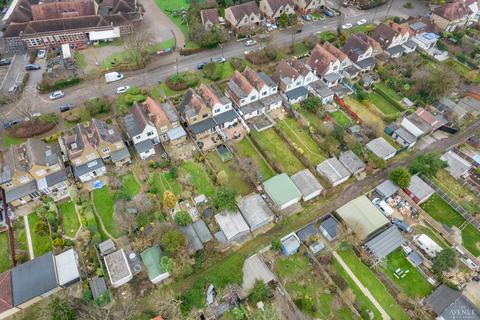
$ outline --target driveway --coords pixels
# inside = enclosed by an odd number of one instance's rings
[[[170,20],[168,16],[157,6],[154,0],[146,0],[142,2],[145,9],[145,14],[141,23],[140,30],[153,34],[156,39],[159,40],[155,42],[162,42],[169,39],[174,35],[176,39],[177,47],[182,49],[185,43],[185,39],[184,35],[174,22]],[[169,0],[162,0],[167,1]]]
[[[1,94],[8,95],[8,88],[15,84],[19,84],[22,80],[25,70],[24,68],[26,64],[28,64],[28,54],[17,54],[12,56],[8,57],[12,62],[9,66],[0,66],[0,86]]]

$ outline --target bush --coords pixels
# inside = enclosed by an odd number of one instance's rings
[[[176,91],[180,91],[185,90],[189,88],[194,87],[198,84],[199,79],[197,74],[193,72],[187,71],[188,72],[184,72],[176,74],[175,74],[167,78],[166,82],[165,83],[169,89]]]
[[[186,226],[192,223],[192,219],[188,212],[184,211],[180,211],[175,214],[174,220],[177,225],[182,226]]]
[[[43,114],[40,116],[39,116],[38,120],[42,122],[50,124],[54,124],[58,123],[58,119],[59,119],[57,114],[55,113],[46,113],[48,114]]]
[[[165,251],[170,254],[175,254],[179,249],[185,245],[185,238],[183,234],[179,231],[176,229],[171,228],[162,235],[160,242]]]
[[[230,63],[234,69],[239,71],[242,72],[244,71],[247,65],[246,61],[244,59],[236,58],[232,58],[230,61]]]
[[[51,91],[60,90],[80,83],[83,79],[81,78],[75,77],[75,78],[59,80],[52,84],[47,83],[47,81],[42,80],[39,85],[39,90],[42,94],[43,93]]]
[[[252,63],[258,65],[267,63],[275,60],[277,56],[277,51],[273,49],[269,48],[265,48],[265,49],[257,51],[253,51],[245,55],[246,59]]]
[[[407,1],[403,6],[405,8],[409,9],[413,8],[413,3],[411,1]]]
[[[88,112],[90,116],[94,117],[98,114],[104,114],[110,112],[111,108],[110,101],[107,100],[109,99],[105,97],[103,98],[93,98],[85,102],[86,111]]]
[[[250,302],[254,303],[255,304],[260,301],[266,301],[271,294],[271,288],[266,285],[262,280],[256,280],[254,286],[251,291],[249,297]]]
[[[208,79],[213,81],[217,81],[221,79],[223,71],[223,67],[224,65],[219,63],[213,62],[211,62],[206,65],[203,70],[203,75]]]

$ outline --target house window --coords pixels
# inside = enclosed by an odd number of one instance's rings
[[[250,99],[250,101],[253,101],[257,98],[255,94],[254,97],[253,95]]]
[[[254,21],[255,17],[253,15],[251,18],[251,21]]]
[[[267,93],[267,91],[263,91],[265,92],[262,92],[262,96],[265,96]]]
[[[202,115],[203,120],[204,119],[208,117],[208,114],[206,113]]]
[[[219,108],[217,109],[216,110],[215,108],[214,113],[218,113],[222,110]]]
[[[46,170],[44,169],[42,169],[37,171],[34,173],[38,176],[44,176],[46,174]]]
[[[147,132],[147,136],[151,136],[155,134],[151,131],[149,132]]]

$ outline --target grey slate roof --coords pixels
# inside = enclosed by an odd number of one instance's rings
[[[321,192],[323,190],[323,186],[320,183],[315,177],[309,169],[305,169],[298,172],[291,176],[291,179],[302,193],[305,198],[312,194],[317,192]]]
[[[89,281],[89,286],[94,300],[101,296],[104,293],[108,291],[105,281],[103,277],[95,277]]]
[[[48,187],[50,187],[68,179],[66,169],[62,169],[60,170],[55,172],[45,177],[46,181]]]
[[[132,137],[142,133],[149,121],[147,116],[141,105],[137,103],[131,110],[131,113],[127,114],[124,118],[125,125],[129,136]]]
[[[425,301],[425,305],[431,308],[434,313],[440,316],[446,308],[452,304],[462,295],[461,292],[448,287],[446,285],[442,284],[434,290],[434,291],[431,295],[427,297]]]
[[[126,147],[119,150],[117,150],[110,154],[111,160],[114,162],[121,161],[130,157],[130,154],[127,148]]]
[[[177,127],[172,129],[167,132],[167,137],[168,135],[169,140],[174,140],[182,137],[187,135],[187,134],[183,127],[179,126]]]
[[[37,191],[37,186],[35,180],[32,179],[31,181],[25,184],[19,186],[12,189],[6,190],[6,198],[7,202],[10,202],[18,199],[28,195],[36,191]]]
[[[331,96],[334,95],[334,92],[322,81],[320,79],[309,84],[310,87],[321,97],[326,98]]]
[[[100,157],[96,159],[95,159],[83,164],[78,166],[74,166],[73,169],[75,176],[78,178],[83,175],[87,173],[91,172],[105,166],[101,158]],[[88,167],[88,164],[94,162],[92,161],[96,161],[95,165]]]
[[[188,238],[193,250],[196,251],[201,250],[203,247],[202,243],[196,233],[192,225],[192,224],[182,227],[180,227],[181,232]]]
[[[360,61],[357,61],[355,64],[362,69],[365,69],[373,67],[375,64],[375,59],[373,57],[369,57],[369,58],[364,59]]]
[[[363,171],[365,169],[366,165],[353,151],[349,150],[345,152],[340,153],[339,160],[350,173],[353,174]]]
[[[193,134],[196,134],[204,132],[208,130],[210,130],[216,127],[217,123],[211,118],[208,118],[200,122],[194,124],[190,126],[191,129]]]
[[[398,53],[402,53],[406,50],[405,49],[402,45],[398,45],[385,50],[388,54],[393,55],[400,54]]]
[[[392,182],[392,181],[388,179],[382,182],[382,183],[375,188],[375,190],[386,198],[390,197],[398,191],[399,187]]]
[[[307,96],[308,94],[308,90],[303,86],[296,88],[289,91],[285,92],[285,94],[289,100],[293,100],[298,98],[300,97]]]
[[[205,243],[209,241],[213,238],[206,224],[203,220],[197,220],[192,224],[193,228],[199,239],[202,243]]]
[[[330,82],[334,82],[341,79],[343,77],[338,73],[334,72],[326,74],[323,78],[327,81]]]
[[[261,100],[257,100],[255,101],[250,103],[243,106],[239,107],[239,109],[245,116],[245,114],[249,114],[261,109],[263,109],[265,106],[259,101]]]
[[[57,153],[53,149],[51,145],[46,144],[43,140],[37,139],[28,139],[26,144],[30,155],[32,164],[37,164],[46,166],[50,166],[59,163]]]
[[[383,159],[384,158],[396,152],[396,149],[387,142],[383,137],[380,137],[373,140],[372,140],[366,144],[366,148],[371,151],[377,156]]]
[[[399,230],[395,225],[391,225],[390,227],[372,239],[368,241],[365,245],[375,258],[378,261],[385,257],[398,248],[407,241],[405,239],[402,235]]]
[[[257,75],[259,77],[264,81],[267,86],[271,87],[275,87],[276,85],[276,84],[266,73],[262,71],[263,72],[258,72]]]
[[[296,233],[298,237],[301,241],[305,241],[310,239],[310,238],[318,233],[318,231],[314,224],[310,224],[308,225],[297,232]]]
[[[239,201],[238,206],[245,220],[250,227],[250,230],[253,231],[273,221],[273,213],[264,200],[259,194],[253,194],[243,198]]]
[[[53,254],[51,252],[19,265],[11,270],[13,305],[17,306],[52,290],[57,287],[57,282],[55,270]]]
[[[328,179],[330,183],[334,183],[349,176],[350,176],[350,172],[334,157],[327,159],[318,165],[317,164],[316,170]]]
[[[214,121],[218,124],[223,124],[223,123],[232,121],[237,118],[239,117],[234,109],[230,109],[232,110],[227,111],[213,117]]]
[[[154,149],[154,145],[151,139],[147,139],[147,140],[142,141],[134,145],[135,149],[136,149],[137,153],[141,153]]]
[[[416,137],[403,127],[398,127],[394,132],[400,137],[407,142],[407,143],[412,144],[415,142],[416,142]]]
[[[465,315],[467,318],[467,320],[472,319],[480,319],[480,309],[474,304],[466,297],[462,294],[459,298],[444,310],[441,315],[443,319],[448,320],[459,320],[459,315]]]
[[[336,237],[338,235],[339,231],[339,225],[337,221],[332,217],[329,217],[321,223],[320,222],[320,227],[325,230],[332,239]]]
[[[172,123],[179,121],[179,118],[176,111],[172,105],[171,103],[166,102],[162,104],[161,103],[161,108],[165,113],[167,116],[168,120]]]
[[[415,251],[411,251],[407,256],[407,258],[414,266],[418,266],[422,264],[424,259],[423,258],[419,253]]]

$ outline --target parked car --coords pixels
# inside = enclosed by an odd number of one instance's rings
[[[203,62],[197,65],[197,69],[200,70],[204,69],[204,68],[207,64],[207,62]]]
[[[258,43],[257,42],[257,41],[252,39],[248,39],[250,40],[245,41],[245,46],[252,46]]]
[[[23,122],[23,119],[19,117],[18,117],[7,120],[4,124],[4,128],[6,129],[10,128],[19,123]]]
[[[28,71],[40,70],[42,68],[37,64],[28,64],[25,66],[25,70]]]
[[[213,60],[213,62],[222,63],[226,62],[226,59],[223,57],[216,57],[218,58],[213,58],[212,62]]]
[[[385,201],[380,199],[381,198],[374,198],[372,201],[372,203],[378,207],[382,212],[383,213],[388,217],[392,215],[394,211]]]
[[[116,90],[117,95],[118,94],[122,94],[126,92],[130,89],[130,86],[120,86],[122,87],[118,87]]]
[[[16,84],[14,84],[8,88],[9,95],[10,94],[16,94],[19,90],[19,86]]]
[[[341,28],[345,30],[352,28],[354,26],[350,23],[347,23],[341,26]]]
[[[49,97],[50,100],[56,100],[61,98],[65,96],[64,92],[59,90],[60,91],[55,91],[50,94]]]
[[[312,21],[312,16],[307,14],[308,15],[303,15],[302,18],[306,21]]]
[[[393,218],[392,221],[393,224],[397,226],[400,230],[407,233],[411,233],[412,231],[412,227],[408,224],[402,220],[401,219]]]
[[[6,58],[2,58],[1,60],[0,58],[0,66],[4,66],[9,65],[11,64],[11,60]]]
[[[367,20],[366,19],[362,19],[356,22],[358,23],[355,24],[359,25],[363,25],[366,24]]]
[[[333,17],[334,16],[334,12],[330,10],[326,10],[325,13],[326,16],[329,17]]]
[[[1,12],[2,15],[5,15],[7,13],[8,9],[8,7],[4,7]]]
[[[67,103],[67,104],[62,105],[59,107],[60,111],[61,112],[65,112],[71,110],[72,106],[72,105]]]
[[[37,56],[40,59],[44,59],[46,56],[46,52],[47,54],[46,50],[42,49],[38,51]]]

